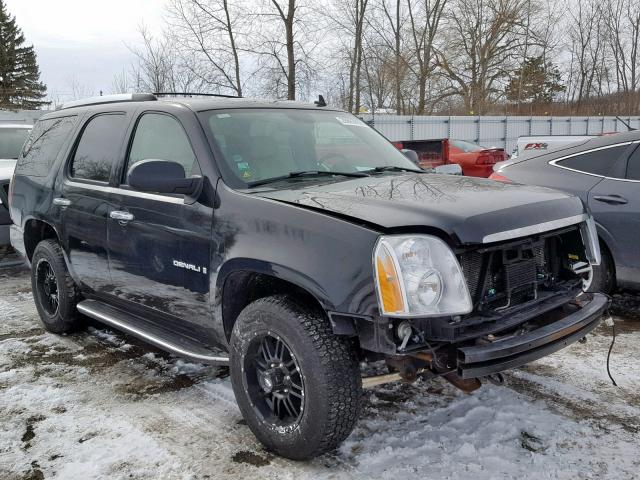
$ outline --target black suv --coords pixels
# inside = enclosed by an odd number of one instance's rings
[[[598,325],[609,300],[602,294],[583,293],[582,283],[600,256],[592,219],[578,198],[552,190],[421,171],[379,133],[350,114],[320,105],[221,98],[159,99],[149,94],[96,98],[42,116],[22,150],[11,186],[12,245],[30,261],[34,299],[46,329],[59,334],[80,326],[84,314],[188,359],[230,366],[231,381],[240,409],[253,433],[270,449],[292,459],[308,459],[336,446],[350,434],[359,415],[362,388],[391,380],[442,377],[467,392],[480,386],[480,380],[544,356],[579,340]],[[375,362],[379,375],[362,378],[363,362]]]

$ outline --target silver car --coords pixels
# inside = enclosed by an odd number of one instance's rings
[[[589,208],[595,219],[602,252],[602,263],[594,272],[591,290],[609,292],[618,287],[640,290],[640,130],[593,138],[587,141],[533,157],[513,159],[496,165],[490,179],[550,187],[568,192],[580,197]]]

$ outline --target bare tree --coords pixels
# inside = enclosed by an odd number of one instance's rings
[[[438,52],[438,65],[450,83],[450,94],[459,96],[463,101],[467,113],[482,114],[488,105],[501,91],[500,84],[513,69],[525,35],[528,0],[457,0],[447,14],[447,29],[446,46]]]
[[[198,92],[202,90],[203,84],[202,80],[198,74],[188,67],[191,59],[179,53],[176,48],[176,40],[166,33],[155,39],[145,26],[141,26],[139,30],[142,42],[139,46],[129,47],[136,60],[130,72],[130,82],[139,91],[164,92]]]
[[[607,0],[604,6],[607,39],[612,59],[612,69],[615,73],[615,82],[617,91],[624,93],[622,106],[618,101],[618,108],[623,109],[626,102],[629,113],[638,109],[638,96],[629,95],[638,90],[640,79],[640,0]]]
[[[167,7],[168,13],[168,22],[173,36],[181,47],[181,51],[191,56],[194,62],[185,65],[202,83],[219,89],[230,90],[237,96],[242,96],[242,87],[239,48],[237,44],[237,33],[242,18],[239,12],[239,7],[233,5],[227,0],[169,0]]]
[[[427,94],[428,81],[436,66],[434,50],[440,23],[448,0],[407,0],[410,23],[410,35],[412,43],[412,53],[411,58],[415,60],[416,67],[414,71],[418,87],[418,100],[415,114],[421,115],[425,113],[425,106]]]
[[[361,105],[363,50],[363,43],[365,20],[369,0],[336,0],[326,5],[330,10],[327,15],[334,27],[338,39],[342,41],[346,55],[346,67],[348,71],[348,84],[345,89],[345,108],[349,111],[355,113],[359,112]]]
[[[601,73],[602,64],[600,60],[604,57],[604,35],[603,12],[599,0],[586,0],[576,2],[569,11],[570,22],[567,29],[568,33],[569,49],[571,56],[568,87],[569,99],[575,102],[575,112],[580,111],[583,101],[591,95],[598,93],[599,89],[596,81]]]

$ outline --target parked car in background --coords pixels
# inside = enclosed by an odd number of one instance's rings
[[[493,171],[493,165],[508,158],[504,148],[487,148],[474,143],[463,140],[449,139],[436,139],[432,140],[417,140],[394,142],[397,148],[413,150],[418,154],[418,165],[424,169],[434,168],[446,164],[459,164],[465,176],[488,177]]]
[[[31,125],[17,124],[0,124],[0,253],[6,250],[10,244],[9,234],[11,222],[9,214],[7,199],[10,180],[13,174],[15,165],[21,149],[32,127]]]
[[[516,145],[510,156],[510,159],[522,158],[521,159],[529,158],[560,149],[581,144],[591,139],[599,137],[597,135],[544,135],[540,136],[522,136],[517,139]]]
[[[512,159],[496,166],[496,171],[489,177],[496,180],[551,187],[577,195],[587,204],[595,218],[602,252],[602,264],[594,270],[592,289],[610,292],[617,286],[640,290],[640,131],[632,131],[614,135],[600,136],[551,152],[533,157]]]

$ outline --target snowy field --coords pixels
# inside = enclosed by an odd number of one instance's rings
[[[586,341],[507,375],[506,386],[485,385],[469,396],[440,381],[385,385],[367,392],[364,414],[353,433],[338,451],[306,463],[286,461],[263,450],[243,422],[224,370],[184,362],[99,325],[87,331],[63,337],[45,333],[39,324],[26,271],[6,268],[0,271],[0,480],[109,478],[114,479],[340,479],[345,478],[428,479],[634,479],[640,476],[640,298],[629,295],[616,297],[614,313],[618,332],[610,367],[619,387],[614,387],[607,377],[605,365],[612,329],[602,326]]]

